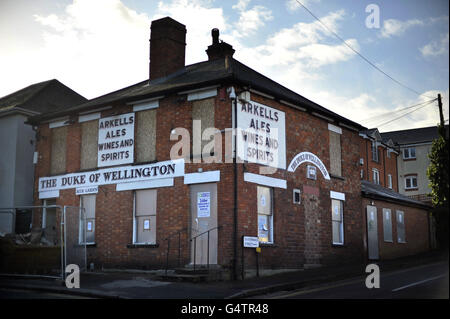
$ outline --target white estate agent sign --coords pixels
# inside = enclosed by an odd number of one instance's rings
[[[265,165],[282,169],[286,169],[286,153],[285,130],[285,113],[281,111],[253,101],[247,102],[238,101],[237,106],[237,153],[240,159],[246,161]]]
[[[210,217],[210,192],[200,192],[198,193],[197,194],[197,217],[201,218],[202,217]]]
[[[115,116],[99,119],[98,136],[98,167],[111,166],[132,163],[134,156],[134,133],[135,113],[128,113]]]

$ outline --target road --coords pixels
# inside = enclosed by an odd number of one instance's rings
[[[447,262],[441,262],[427,265],[385,273],[380,268],[380,287],[376,288],[368,289],[365,284],[366,277],[355,278],[297,290],[280,292],[256,297],[254,298],[285,299],[449,299],[449,270]]]
[[[85,297],[66,294],[62,294],[46,292],[36,291],[31,290],[19,289],[0,288],[0,299],[90,299]]]

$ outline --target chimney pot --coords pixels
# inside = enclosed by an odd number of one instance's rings
[[[219,29],[215,28],[211,30],[212,40],[212,44],[210,45],[206,51],[208,55],[208,60],[212,60],[227,57],[232,57],[235,51],[231,45],[225,42],[221,41],[219,41]]]

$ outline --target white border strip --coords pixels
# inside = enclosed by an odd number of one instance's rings
[[[217,88],[215,88],[213,89],[200,91],[198,92],[189,93],[187,99],[187,101],[191,101],[209,98],[217,95]]]
[[[328,130],[335,132],[335,133],[342,134],[342,129],[340,127],[333,125],[329,123],[328,124]]]
[[[286,189],[287,188],[287,184],[286,180],[275,178],[269,177],[262,175],[250,173],[244,173],[244,181],[254,183],[271,187],[274,187]]]
[[[215,182],[219,182],[220,180],[220,170],[215,170],[217,171],[210,171],[199,173],[195,173],[185,174],[184,179],[184,184],[195,184],[202,183]]]
[[[330,198],[340,200],[345,201],[345,193],[336,192],[334,191],[330,191]]]
[[[125,183],[117,184],[116,187],[116,191],[124,191],[128,190],[145,189],[153,188],[168,187],[172,187],[174,184],[174,178],[169,178],[165,179],[162,179],[146,181],[136,182]]]
[[[145,110],[154,109],[159,107],[159,100],[152,100],[154,101],[142,102],[144,103],[135,104],[133,107],[133,112],[136,112]]]
[[[59,190],[55,190],[57,191],[53,191],[39,192],[39,199],[57,198],[59,197]]]
[[[101,113],[99,112],[97,113],[92,113],[84,115],[79,115],[79,120],[78,118],[79,123],[86,122],[88,121],[100,119],[101,115]]]

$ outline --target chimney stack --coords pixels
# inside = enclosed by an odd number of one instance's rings
[[[149,80],[152,80],[166,76],[184,67],[185,65],[186,28],[185,26],[169,17],[164,18],[152,21],[151,25],[150,46]]]
[[[208,55],[208,60],[212,60],[227,57],[232,57],[235,51],[231,45],[222,41],[219,42],[219,29],[215,28],[211,30],[212,40],[212,45],[208,46],[208,48],[206,51]]]

